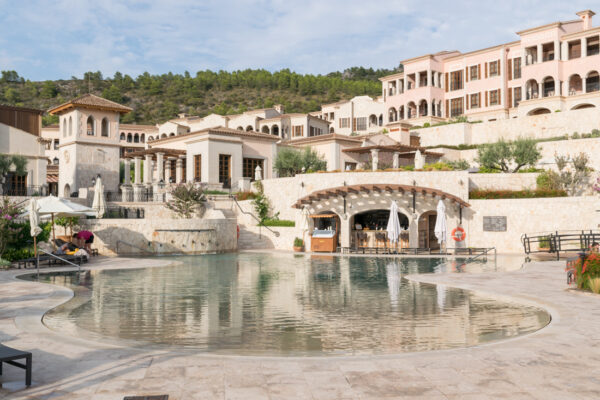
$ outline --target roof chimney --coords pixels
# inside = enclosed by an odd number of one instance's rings
[[[583,30],[588,30],[592,28],[592,18],[595,14],[594,12],[588,9],[588,10],[581,11],[576,14],[581,18],[581,19],[583,23]]]
[[[284,114],[284,106],[280,104],[277,104],[273,106],[274,109],[281,114]]]

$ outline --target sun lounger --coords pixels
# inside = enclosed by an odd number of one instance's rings
[[[31,386],[32,368],[32,354],[29,352],[22,351],[6,346],[0,344],[0,376],[3,372],[2,365],[4,363],[26,370],[26,375],[25,380],[26,386]],[[25,364],[15,361],[15,360],[25,359]]]

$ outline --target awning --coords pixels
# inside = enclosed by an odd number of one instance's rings
[[[334,218],[338,216],[335,214],[313,214],[308,216],[310,217],[308,218]]]
[[[51,175],[47,175],[47,183],[58,183],[58,175],[54,175],[55,174]]]

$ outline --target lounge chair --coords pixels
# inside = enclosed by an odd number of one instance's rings
[[[32,366],[32,353],[18,350],[10,347],[6,346],[0,344],[0,376],[3,372],[2,365],[4,363],[26,370],[26,375],[25,380],[26,386],[31,386]],[[15,360],[25,359],[25,364],[15,361]]]

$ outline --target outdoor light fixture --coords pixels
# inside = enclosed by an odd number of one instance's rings
[[[169,183],[172,184],[173,182],[173,178],[171,177],[169,177]]]
[[[94,178],[96,177],[92,178],[92,186],[95,186],[96,182],[96,178]]]

